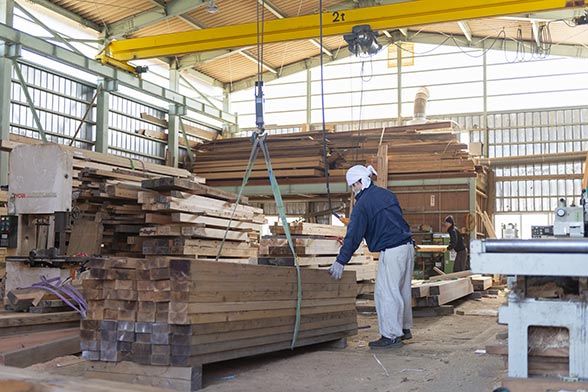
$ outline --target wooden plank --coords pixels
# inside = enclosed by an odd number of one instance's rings
[[[78,312],[69,311],[71,312],[66,312],[51,314],[37,314],[15,313],[0,313],[0,333],[5,328],[18,327],[16,328],[23,327],[43,325],[50,325],[54,323],[79,322],[80,316]]]
[[[473,286],[475,291],[482,291],[486,290],[492,286],[492,277],[488,276],[474,275],[471,276]]]
[[[120,391],[137,392],[169,392],[169,389],[164,389],[152,387],[133,385],[129,383],[116,382],[111,380],[106,380],[92,379],[90,382],[86,379],[74,378],[67,376],[52,374],[35,370],[22,369],[6,366],[8,367],[0,367],[0,389],[5,387],[9,388],[13,387],[15,382],[19,382],[18,389],[13,389],[8,391],[33,391],[54,392],[73,391],[96,392],[116,392]]]
[[[236,230],[251,230],[261,232],[262,226],[261,224],[253,222],[239,221],[234,220],[231,222],[227,219],[208,216],[183,213],[172,213],[171,216],[172,221],[178,223],[184,223],[203,224],[209,226],[220,227],[224,228],[229,227],[229,221],[230,223],[230,228]]]
[[[388,177],[389,167],[388,144],[381,144],[378,148],[376,169],[377,173],[378,173],[376,183],[379,186],[385,189],[389,188],[388,187]]]
[[[143,180],[141,184],[143,188],[155,190],[172,190],[172,189],[188,191],[193,194],[198,195],[204,195],[230,201],[236,201],[238,195],[232,192],[225,191],[218,189],[183,178],[165,177],[161,178]],[[248,204],[248,197],[241,197],[240,204]]]
[[[322,224],[318,224],[303,222],[299,223],[289,225],[291,234],[296,235],[330,236],[335,237],[344,237],[346,233],[346,227],[342,226],[337,226]],[[270,232],[274,235],[285,235],[283,226],[276,223],[272,226],[270,226]]]
[[[416,250],[417,252],[426,253],[442,253],[446,251],[448,245],[433,245],[421,244],[417,244],[416,246]]]
[[[528,354],[529,356],[540,357],[546,357],[569,358],[569,348],[536,348],[530,347]],[[485,347],[487,354],[496,355],[508,355],[508,344],[495,344],[493,345],[488,345]]]
[[[44,362],[60,356],[75,354],[80,352],[80,338],[78,329],[68,329],[24,335],[17,335],[0,339],[0,364],[7,366],[26,367],[36,363]]]
[[[102,222],[90,221],[79,219],[74,222],[71,232],[66,254],[72,256],[78,254],[96,255],[101,253],[101,248],[103,236],[103,226]]]
[[[194,365],[221,361],[272,352],[287,349],[289,349],[291,345],[291,335],[290,338],[284,341],[240,349],[194,356],[190,357],[189,362]],[[299,347],[332,341],[357,334],[357,330],[350,330],[352,331],[347,331],[308,337],[302,337],[296,340],[295,347]]]
[[[143,365],[127,361],[119,362],[111,362],[89,361],[86,367],[86,375],[89,377],[110,380],[114,380],[129,383],[146,385],[179,391],[194,391],[201,389],[202,370],[201,366],[191,367],[153,366]]]

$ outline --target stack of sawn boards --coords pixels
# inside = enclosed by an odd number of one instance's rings
[[[177,255],[195,257],[215,257],[226,232],[226,237],[220,261],[256,262],[261,227],[265,219],[262,210],[244,205],[246,197],[232,215],[236,195],[206,186],[197,178],[159,177],[142,177],[140,173],[125,174],[83,169],[80,173],[80,193],[75,204],[87,219],[76,223],[85,236],[81,240],[92,243],[92,252],[82,248],[77,250],[92,254],[98,253],[126,257],[139,257],[143,255]],[[90,228],[95,228],[97,222],[102,230],[88,241]],[[113,176],[119,177],[116,181]]]
[[[460,272],[432,277],[427,281],[413,281],[411,285],[412,295],[412,303],[413,307],[433,307],[443,305],[470,294],[474,292],[474,287],[472,283],[471,275],[471,271]]]
[[[126,361],[150,365],[190,366],[290,348],[295,322],[298,287],[296,268],[228,263],[190,259],[173,259],[166,256],[145,259],[123,258],[97,259],[91,261],[90,278],[83,281],[89,306],[86,320],[81,321],[82,355],[87,359],[113,362]],[[333,281],[325,270],[300,269],[302,293],[300,328],[296,341],[296,347],[339,339],[357,333],[357,324],[355,307],[356,285],[354,272],[345,272],[341,281]]]
[[[289,227],[299,265],[306,268],[313,268],[328,269],[335,260],[341,247],[341,242],[346,233],[346,227],[301,222],[297,223],[290,223]],[[259,263],[264,264],[293,266],[295,262],[293,255],[286,238],[283,226],[276,224],[270,227],[271,236],[266,236],[262,238],[259,250]],[[364,244],[362,243],[344,269],[356,272],[357,281],[370,281],[376,278],[377,262]]]
[[[140,237],[134,240],[142,244],[142,254],[147,255],[160,255],[181,256],[195,258],[216,258],[220,261],[248,263],[256,263],[260,236],[262,225],[265,221],[263,210],[242,204],[248,199],[241,200],[240,204],[235,205],[237,195],[219,190],[184,179],[174,178],[162,178],[142,181],[142,187],[147,190],[139,192],[139,202],[146,213],[146,227],[140,228]],[[218,254],[222,243],[222,251]]]
[[[396,179],[429,178],[433,173],[437,176],[475,176],[475,166],[467,151],[467,145],[459,142],[450,122],[443,122],[372,129],[357,131],[329,132],[326,138],[327,161],[333,182],[343,182],[346,169],[356,164],[366,164],[376,161],[379,145],[384,144],[388,145],[388,176]],[[325,181],[322,132],[303,132],[290,134],[270,135],[267,139],[267,144],[271,157],[274,173],[281,184],[318,183]],[[205,143],[199,146],[196,155],[196,161],[191,168],[193,172],[200,176],[206,177],[209,185],[234,186],[241,183],[250,154],[251,144],[250,138],[232,138]],[[268,184],[268,175],[263,159],[258,159],[248,183],[255,184]]]

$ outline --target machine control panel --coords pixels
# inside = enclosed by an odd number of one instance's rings
[[[0,215],[0,247],[11,248],[16,248],[17,246],[18,221],[18,217],[14,215]]]

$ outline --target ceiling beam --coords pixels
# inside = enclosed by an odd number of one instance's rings
[[[272,74],[270,73],[264,74],[263,78],[266,83],[273,80],[307,70],[308,69],[320,66],[320,54],[302,61],[286,65],[280,68],[279,74]],[[224,87],[226,91],[233,92],[255,87],[255,83],[258,79],[258,75],[256,75],[231,83],[225,83]],[[333,56],[327,56],[323,55],[323,63],[325,64],[348,57],[353,55],[346,49],[335,52]]]
[[[196,53],[184,56],[179,59],[178,64],[178,68],[181,69],[192,67],[209,62],[227,57],[238,53],[244,51],[254,48],[254,46],[248,46],[235,50],[219,50],[207,52],[200,53]]]
[[[260,60],[255,56],[245,51],[238,51],[237,53],[244,57],[245,58],[255,63],[255,64],[259,64]],[[262,67],[266,69],[268,71],[274,74],[278,73],[279,72],[266,63],[262,61],[261,62]]]
[[[479,0],[459,1],[420,0],[348,10],[344,12],[323,13],[323,36],[329,36],[346,34],[356,25],[369,24],[374,30],[400,28],[419,25],[522,13],[563,8],[569,3],[569,7],[582,7],[588,4],[588,0],[577,0],[566,3],[561,0],[530,0],[513,2],[512,0]],[[218,49],[236,48],[255,44],[257,40],[257,22],[238,25],[224,26],[186,32],[112,41],[108,47],[113,58],[118,61],[123,61],[183,54]],[[314,14],[266,21],[264,27],[264,39],[266,43],[315,38],[319,35],[319,15]],[[184,3],[191,0],[175,0]]]
[[[163,7],[157,2],[158,5],[150,9],[120,20],[105,27],[105,38],[110,39],[117,39],[141,29],[160,22],[189,12],[207,3],[209,0],[173,0]]]
[[[535,20],[531,20],[532,34],[534,40],[538,48],[539,47],[541,46],[540,26],[539,24],[540,23]]]
[[[95,23],[59,6],[48,0],[29,0],[31,3],[39,5],[56,13],[64,17],[80,24],[97,32],[100,32],[102,29],[102,25]]]
[[[458,21],[457,23],[464,35],[466,39],[470,42],[472,41],[472,33],[470,28],[466,21]]]

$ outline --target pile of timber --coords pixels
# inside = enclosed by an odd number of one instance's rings
[[[74,205],[81,213],[81,220],[74,222],[68,254],[84,253],[91,254],[105,254],[125,256],[140,255],[142,250],[129,243],[129,238],[138,235],[140,229],[145,223],[145,215],[137,201],[142,179],[151,178],[141,173],[134,173],[108,172],[91,168],[84,168],[79,171],[78,178],[80,182]]]
[[[412,303],[413,307],[434,307],[443,305],[466,296],[474,292],[471,276],[471,271],[463,271],[454,273],[432,277],[427,281],[413,281],[411,285],[412,297]]]
[[[556,377],[558,378],[569,377],[569,332],[566,328],[552,327],[538,327],[530,326],[528,333],[529,344],[528,359],[528,376]],[[486,346],[486,353],[494,355],[499,355],[503,357],[505,362],[505,366],[508,367],[508,344],[502,343],[503,344],[489,345]]]
[[[168,133],[163,131],[168,129],[169,125],[167,120],[156,117],[144,112],[141,113],[141,117],[145,122],[150,123],[153,127],[159,129],[138,129],[134,132],[149,138],[156,139],[164,141],[168,141]],[[214,130],[208,129],[204,127],[199,127],[187,124],[183,124],[184,130],[188,139],[188,143],[192,149],[193,148],[199,145],[201,140],[209,141],[217,139],[220,135]],[[185,146],[185,140],[182,133],[178,139],[179,145]]]
[[[0,311],[0,365],[23,367],[37,363],[47,361],[60,356],[80,353],[80,338],[79,334],[80,316],[77,312],[72,311],[46,314],[24,313],[16,313]]]
[[[345,237],[346,227],[301,222],[288,224],[290,231],[299,266],[309,268],[327,269],[333,264],[341,247],[341,240]],[[271,236],[263,236],[259,251],[259,264],[290,266],[296,265],[282,225],[276,224],[270,227]],[[378,263],[363,243],[355,253],[344,269],[350,271],[355,271],[358,282],[375,280]]]
[[[320,140],[304,135],[298,137],[288,137],[276,136],[267,138],[267,145],[270,152],[274,174],[278,179],[289,179],[293,182],[300,182],[308,178],[321,177],[324,173],[323,147]],[[197,149],[196,160],[192,167],[194,173],[206,173],[208,181],[212,184],[240,184],[242,180],[247,167],[252,146],[249,138],[234,138],[221,140],[204,144]],[[251,184],[266,183],[268,178],[268,173],[265,159],[259,158],[254,164],[249,180]],[[341,156],[335,153],[328,158],[329,166],[334,165]]]
[[[81,330],[83,357],[88,360],[109,362],[128,361],[144,365],[191,366],[290,348],[295,322],[298,287],[296,268],[213,262],[208,260],[178,259],[166,257],[154,257],[143,259],[119,258],[91,260],[90,278],[83,282],[89,305],[86,320],[82,321]],[[302,289],[301,317],[299,333],[294,346],[301,346],[339,339],[357,333],[357,324],[355,308],[356,285],[354,272],[345,272],[341,281],[334,282],[326,271],[304,268],[300,274]]]
[[[326,147],[328,164],[332,180],[336,182],[344,181],[345,170],[353,165],[376,162],[380,144],[387,145],[387,159],[388,175],[400,179],[425,178],[432,175],[453,177],[458,176],[472,177],[476,175],[474,163],[467,152],[467,145],[459,142],[450,122],[441,122],[416,125],[411,125],[354,131],[328,133]],[[325,181],[323,153],[322,132],[303,132],[291,134],[271,135],[267,138],[267,145],[271,156],[273,169],[279,182],[285,184],[293,184]],[[248,161],[251,148],[251,138],[235,138],[212,141],[199,146],[196,153],[196,160],[191,171],[207,178],[211,185],[233,186],[241,183]],[[254,169],[249,181],[253,184],[268,184],[268,175],[263,159],[259,159],[255,164]]]
[[[212,258],[224,261],[247,263],[257,263],[257,256],[262,225],[265,221],[263,210],[246,205],[247,199],[243,199],[235,206],[236,194],[219,190],[186,179],[168,178],[143,180],[142,186],[145,191],[140,191],[139,200],[142,210],[146,213],[144,226],[139,231],[139,238],[135,238],[132,242],[141,244],[143,255],[167,255],[206,259]],[[218,254],[222,243],[222,252]]]

